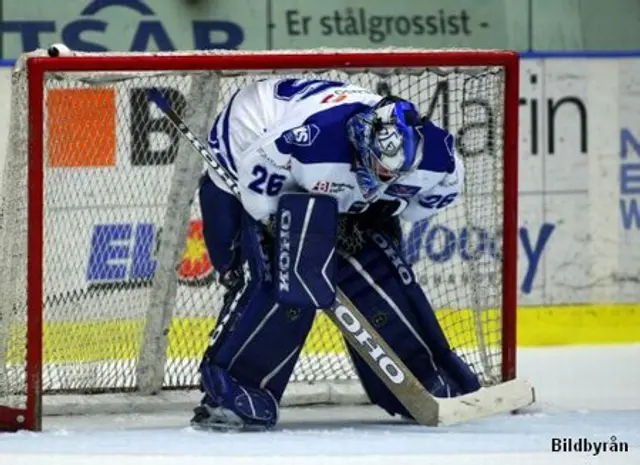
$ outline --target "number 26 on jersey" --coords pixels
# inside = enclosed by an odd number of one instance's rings
[[[262,165],[255,165],[252,171],[253,179],[248,186],[254,192],[261,195],[265,194],[269,196],[277,196],[283,188],[286,176],[275,173],[271,173]]]
[[[430,209],[440,209],[445,207],[452,203],[456,198],[458,194],[456,193],[452,193],[446,196],[438,195],[430,195],[425,197],[419,198],[419,202],[422,207]]]

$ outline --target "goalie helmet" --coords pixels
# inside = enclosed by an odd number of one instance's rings
[[[401,98],[389,96],[384,98],[368,111],[356,114],[347,121],[348,136],[356,151],[355,170],[358,183],[365,200],[371,201],[384,192],[384,188],[392,184],[415,170],[421,162],[423,154],[423,139],[421,130],[422,122],[418,111],[412,103]]]

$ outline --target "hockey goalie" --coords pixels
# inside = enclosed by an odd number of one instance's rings
[[[339,287],[431,394],[436,397],[454,397],[479,390],[480,384],[474,373],[450,347],[428,299],[416,281],[409,264],[402,258],[400,221],[415,222],[429,217],[455,203],[463,182],[464,168],[455,151],[453,136],[421,116],[412,102],[342,82],[276,78],[258,81],[236,92],[216,119],[209,134],[210,151],[235,180],[241,193],[238,199],[212,170],[205,173],[200,181],[199,194],[205,241],[212,263],[226,289],[223,307],[200,366],[201,384],[204,396],[191,422],[194,427],[205,429],[269,429],[278,422],[279,404],[318,309],[327,308],[335,299]],[[353,349],[347,348],[369,400],[392,415],[412,416]]]

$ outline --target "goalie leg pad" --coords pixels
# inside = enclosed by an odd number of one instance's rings
[[[290,193],[280,196],[276,218],[276,293],[278,302],[288,307],[295,307],[311,311],[320,308],[326,308],[332,305],[335,299],[336,289],[335,285],[337,266],[335,251],[338,221],[338,208],[336,198],[327,195],[303,193]]]
[[[383,234],[374,232],[366,235],[365,244],[360,251],[353,256],[340,256],[339,261],[339,284],[341,288],[412,372],[435,397],[451,397],[477,390],[481,387],[476,376],[463,360],[452,350],[437,320],[428,299],[417,282],[410,266],[402,259],[399,251],[392,241]],[[350,353],[365,389],[371,400],[392,414],[410,415],[355,351],[349,348]]]
[[[307,312],[283,307],[275,301],[273,293],[273,280],[269,252],[266,248],[261,226],[247,214],[243,214],[240,253],[242,264],[243,276],[227,293],[215,328],[211,334],[209,346],[205,352],[200,368],[202,386],[207,395],[202,405],[221,404],[242,418],[247,416],[246,410],[232,408],[237,402],[237,390],[243,388],[248,391],[246,399],[255,395],[262,399],[272,395],[276,402],[280,401],[315,315],[315,311]],[[228,382],[221,392],[217,381],[222,377],[219,370],[223,370],[233,382]]]

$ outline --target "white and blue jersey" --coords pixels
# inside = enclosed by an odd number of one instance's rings
[[[366,89],[346,83],[320,80],[282,79],[261,80],[243,88],[234,95],[214,123],[209,136],[209,144],[218,159],[238,181],[244,208],[255,220],[263,221],[276,212],[280,194],[295,191],[321,192],[337,198],[340,213],[359,213],[368,207],[361,192],[353,169],[354,149],[347,136],[346,121],[354,114],[368,109],[380,101],[382,97]],[[386,188],[380,199],[390,200],[400,199],[403,206],[399,214],[403,220],[414,222],[428,217],[455,201],[463,182],[464,170],[460,159],[455,152],[453,135],[430,122],[425,122],[422,129],[424,157],[417,169]],[[228,190],[211,171],[210,176],[217,187]]]

